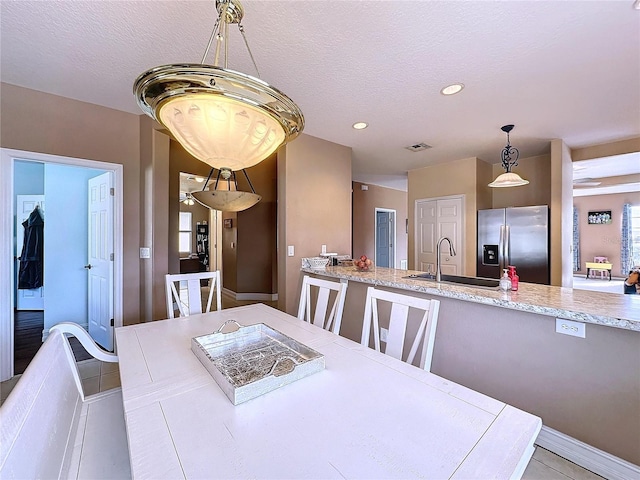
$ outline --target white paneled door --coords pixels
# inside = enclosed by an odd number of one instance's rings
[[[88,249],[88,261],[86,267],[88,274],[88,327],[89,333],[97,343],[108,350],[113,351],[113,223],[113,186],[112,173],[108,172],[88,180],[88,210],[89,214]]]
[[[24,238],[24,228],[22,224],[30,215],[37,206],[44,217],[45,201],[45,195],[17,195],[16,202],[16,242],[17,256],[20,257],[23,248]],[[44,286],[34,289],[18,289],[16,301],[16,310],[44,310]],[[15,272],[19,272],[19,262],[17,262]],[[18,282],[14,283],[17,287]]]
[[[416,252],[415,269],[421,271],[427,271],[435,274],[436,266],[436,246],[439,239],[443,237],[450,238],[457,253],[454,257],[449,254],[449,244],[445,241],[442,246],[441,257],[441,270],[442,274],[457,275],[462,275],[462,261],[464,253],[462,248],[463,210],[463,197],[454,197],[452,198],[426,199],[416,201],[415,208],[416,221],[415,238]]]

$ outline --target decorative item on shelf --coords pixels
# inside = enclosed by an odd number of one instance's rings
[[[490,187],[499,188],[521,186],[529,184],[529,181],[523,179],[517,174],[511,171],[511,168],[518,165],[519,152],[518,149],[510,145],[509,133],[514,127],[514,125],[506,125],[500,128],[507,134],[507,144],[503,149],[501,153],[501,166],[505,169],[505,173],[501,174],[492,182],[488,186]]]
[[[588,211],[588,224],[612,224],[612,211]]]
[[[353,260],[353,264],[359,272],[360,271],[364,272],[373,269],[373,264],[372,260],[365,255],[363,255],[357,259]]]
[[[205,183],[202,191],[192,193],[193,198],[199,203],[208,208],[225,212],[236,212],[245,210],[251,207],[260,201],[262,197],[256,193],[247,173],[246,170],[242,170],[250,187],[252,192],[247,192],[238,190],[237,178],[235,172],[225,168],[218,171],[218,174],[214,185],[207,190],[206,189],[215,168],[212,168]],[[220,177],[224,180],[220,183]]]
[[[140,75],[134,83],[133,91],[139,106],[145,113],[165,126],[176,140],[193,156],[217,169],[240,170],[253,166],[267,158],[281,146],[297,137],[304,129],[304,117],[298,106],[287,96],[259,78],[228,69],[229,29],[230,24],[237,24],[258,77],[259,72],[246,38],[242,21],[245,11],[239,0],[216,0],[215,5],[218,15],[200,64],[182,63],[158,66]],[[216,39],[214,64],[209,65],[204,64],[214,39]]]

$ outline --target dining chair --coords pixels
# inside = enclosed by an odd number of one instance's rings
[[[370,343],[371,326],[373,326],[374,347],[376,351],[381,352],[381,340],[387,344],[384,353],[400,360],[413,364],[420,344],[422,345],[419,367],[430,372],[433,353],[440,301],[414,297],[381,290],[368,286],[365,307],[361,344],[368,347]],[[420,310],[424,311],[415,337],[405,360],[403,353],[410,309]],[[391,304],[386,341],[381,338],[378,304],[379,301],[387,302]]]
[[[608,274],[608,270],[598,269],[593,269],[592,267],[591,271],[594,277],[598,274],[599,274],[600,278],[607,278]],[[609,263],[608,257],[602,256],[598,256],[594,257],[594,263]]]
[[[187,316],[197,314],[210,312],[214,291],[216,294],[216,310],[221,310],[221,294],[220,271],[213,271],[211,272],[205,272],[181,274],[169,274],[165,275],[166,290],[166,301],[168,318],[174,318],[176,307],[180,316]],[[206,306],[203,311],[201,284],[201,280],[210,280],[209,285],[209,292]]]
[[[304,275],[297,318],[301,320],[306,321],[322,328],[336,334],[339,334],[346,295],[347,287],[347,283],[329,281]],[[314,310],[312,315],[312,290],[315,294],[317,289],[317,296]],[[332,292],[335,292],[335,297],[328,316],[327,311],[329,304]]]

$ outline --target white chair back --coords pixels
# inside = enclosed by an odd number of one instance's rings
[[[182,274],[169,274],[165,275],[167,311],[168,318],[174,318],[175,312],[174,303],[177,304],[177,308],[179,312],[179,316],[186,316],[203,313],[210,312],[214,291],[216,294],[216,310],[221,310],[221,296],[220,271],[214,271],[212,272],[206,272]],[[209,285],[209,293],[205,309],[203,311],[201,287],[201,280],[210,280]],[[186,284],[186,289],[182,287]]]
[[[411,364],[413,363],[419,347],[422,340],[422,348],[419,366],[429,372],[431,367],[440,301],[424,299],[376,289],[370,286],[367,291],[361,344],[368,347],[370,342],[371,327],[373,326],[374,347],[376,351],[381,351],[380,326],[378,312],[378,300],[391,302],[391,308],[386,346],[384,353]],[[424,310],[416,335],[406,359],[403,356],[404,346],[410,308]]]
[[[346,295],[347,287],[347,283],[336,282],[305,276],[304,275],[297,318],[301,320],[306,321],[336,334],[339,334]],[[312,314],[312,287],[317,288],[317,298],[314,310]],[[331,310],[327,316],[327,311],[330,299],[331,292],[336,292],[335,298],[331,307]]]

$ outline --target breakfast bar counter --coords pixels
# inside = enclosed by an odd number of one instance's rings
[[[367,288],[371,287],[417,297],[438,300],[440,304],[431,371],[435,374],[541,417],[544,425],[537,444],[552,450],[560,443],[573,446],[577,440],[632,464],[628,471],[640,478],[640,366],[640,295],[611,294],[520,282],[518,292],[503,292],[497,288],[477,287],[425,279],[405,278],[423,272],[375,267],[367,272],[358,272],[354,266],[338,266],[318,269],[303,268],[300,276],[309,275],[348,284],[340,335],[360,342]],[[609,478],[617,477],[615,473],[589,464],[589,469]],[[417,332],[419,319],[410,315],[408,332]],[[580,457],[568,458],[579,464]]]
[[[425,272],[376,267],[369,271],[361,272],[350,266],[333,266],[321,270],[306,268],[301,269],[306,273],[317,274],[338,279],[406,290],[471,302],[589,323],[614,327],[629,330],[640,331],[640,295],[621,295],[520,282],[518,292],[504,292],[496,288],[476,287],[430,280],[405,278],[413,274],[421,274]]]

